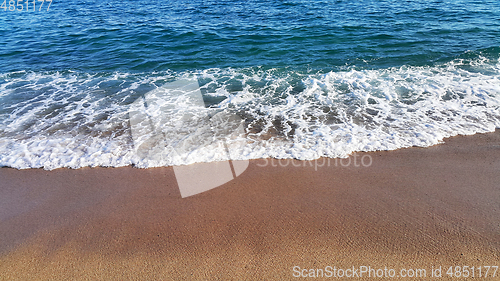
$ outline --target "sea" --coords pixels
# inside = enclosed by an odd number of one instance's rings
[[[500,0],[172,0],[80,0],[24,1],[3,1],[0,11],[0,166],[17,168],[106,167],[133,166],[141,168],[172,166],[203,162],[265,158],[314,160],[321,157],[342,158],[359,151],[393,150],[412,146],[427,147],[441,143],[446,137],[491,132],[500,127]]]

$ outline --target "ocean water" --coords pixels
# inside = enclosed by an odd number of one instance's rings
[[[241,160],[268,157],[312,160],[321,157],[345,157],[356,151],[390,150],[413,146],[432,146],[449,136],[490,132],[500,127],[500,2],[495,0],[474,1],[458,0],[358,0],[203,1],[199,0],[127,1],[53,0],[47,12],[48,3],[20,11],[0,10],[0,166],[19,168],[45,168],[132,165],[143,168],[237,159]]]

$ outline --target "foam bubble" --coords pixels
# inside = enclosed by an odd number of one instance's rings
[[[239,149],[230,155],[234,161],[268,157],[310,160],[322,157],[345,157],[356,151],[390,150],[412,146],[430,146],[441,142],[445,137],[490,132],[500,127],[500,63],[483,59],[471,61],[456,60],[443,65],[420,67],[405,66],[398,68],[371,70],[352,69],[313,74],[285,69],[263,69],[259,67],[244,69],[212,69],[192,72],[134,73],[24,72],[0,74],[0,101],[3,105],[0,111],[0,165],[18,168],[38,168],[53,169],[61,167],[77,168],[87,166],[120,166],[133,165],[144,168],[226,160],[227,156],[214,140],[223,138],[226,144]],[[155,152],[165,157],[148,157],[137,149],[137,142],[149,142],[154,136],[144,128],[131,126],[130,111],[136,101],[143,99],[145,103],[135,109],[154,117],[153,124],[161,129],[161,146],[155,146]],[[155,91],[167,84],[187,78],[198,82],[204,105],[183,102],[180,94],[168,97],[155,95]],[[217,135],[213,116],[236,116],[243,121],[242,130],[237,136],[226,132]],[[187,138],[193,141],[182,142],[183,157],[173,157],[180,141]],[[134,139],[132,130],[139,130],[139,138]],[[200,142],[207,143],[206,148],[200,148]]]

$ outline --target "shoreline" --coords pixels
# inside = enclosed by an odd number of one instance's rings
[[[500,129],[492,133],[446,138],[444,144],[423,148],[413,147],[390,151],[358,152],[359,157],[370,155],[371,165],[311,165],[304,161],[291,162],[299,165],[263,165],[265,159],[251,160],[248,168],[233,180],[211,190],[182,199],[172,167],[140,169],[132,167],[106,168],[55,169],[50,171],[41,169],[18,170],[4,167],[0,172],[0,280],[81,279],[238,279],[243,280],[266,279],[294,279],[294,265],[301,268],[350,267],[368,266],[382,268],[427,268],[428,278],[432,267],[500,265]]]

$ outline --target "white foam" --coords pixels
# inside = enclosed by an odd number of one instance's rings
[[[167,73],[139,74],[117,73],[110,75],[69,72],[63,73],[12,73],[0,75],[0,99],[4,105],[0,114],[0,165],[18,168],[38,168],[53,169],[61,167],[116,166],[135,165],[142,168],[227,160],[227,156],[213,139],[222,137],[235,153],[230,154],[233,161],[268,157],[310,160],[322,157],[345,157],[356,151],[390,150],[412,146],[428,146],[438,144],[445,138],[459,134],[466,135],[493,131],[500,126],[500,63],[478,60],[468,63],[458,60],[443,65],[431,67],[406,67],[375,70],[351,70],[309,75],[289,70],[233,69],[213,69],[192,73]],[[129,115],[133,101],[143,97],[154,98],[149,92],[180,77],[198,77],[206,99],[219,98],[209,109],[183,102],[179,97],[159,98],[147,109],[142,107],[135,108],[145,113],[168,114],[168,123],[164,119],[155,125],[162,128],[162,146],[156,146],[165,157],[148,157],[138,152],[131,130]],[[217,114],[224,116],[238,116],[245,121],[245,133],[237,135],[225,134],[214,137],[213,118]],[[180,139],[192,139],[183,143],[181,161],[172,154]],[[139,135],[143,143],[153,136],[146,130]],[[181,120],[186,113],[194,114],[189,124]],[[207,146],[200,149],[200,142]]]

